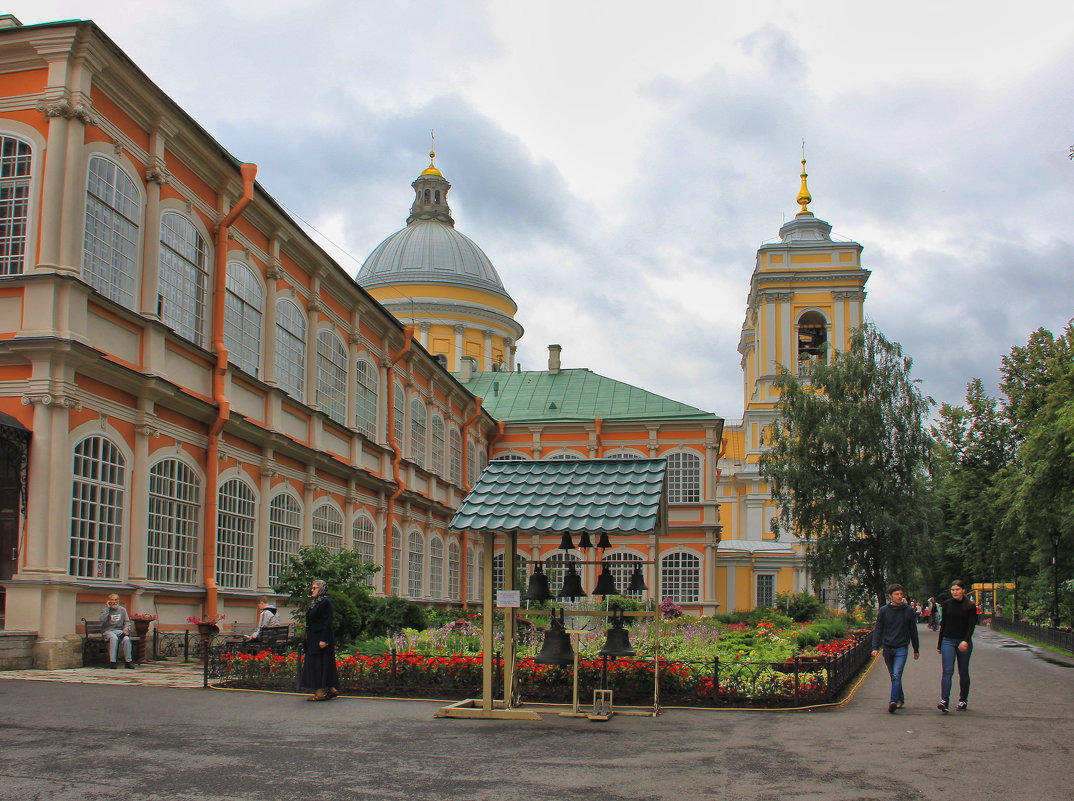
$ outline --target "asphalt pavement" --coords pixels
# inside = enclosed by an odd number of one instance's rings
[[[541,721],[488,721],[433,718],[439,703],[342,698],[326,703],[310,703],[297,695],[160,686],[43,681],[25,673],[0,679],[0,799],[38,800],[155,799],[202,801],[206,799],[289,799],[525,801],[772,800],[893,801],[897,799],[1045,800],[1074,798],[1070,769],[1074,729],[1074,662],[983,629],[976,632],[969,711],[943,714],[937,710],[940,664],[933,633],[921,627],[922,656],[906,668],[907,706],[894,714],[887,713],[888,679],[882,662],[876,663],[844,706],[806,712],[667,710],[655,718],[616,715],[605,723],[545,714]]]

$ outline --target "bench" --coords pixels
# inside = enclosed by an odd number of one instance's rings
[[[82,618],[83,630],[83,665],[89,664],[91,655],[95,660],[98,655],[102,656],[104,662],[108,663],[108,644],[103,635],[101,623],[97,621],[92,621]],[[132,645],[132,658],[136,659],[138,636],[134,634],[128,634]],[[117,651],[117,660],[121,655],[122,651]]]
[[[241,653],[257,653],[263,651],[278,653],[286,652],[291,646],[294,639],[294,624],[288,625],[262,627],[259,636],[256,640],[229,640],[229,645],[233,646],[231,650]]]

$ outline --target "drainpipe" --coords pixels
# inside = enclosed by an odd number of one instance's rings
[[[601,418],[595,418],[595,432],[596,454],[596,458],[602,458],[602,454],[603,448],[601,439],[603,419]]]
[[[205,614],[210,617],[215,616],[218,609],[215,565],[217,550],[217,520],[220,434],[229,417],[230,407],[225,388],[228,357],[223,334],[225,312],[227,244],[230,227],[252,200],[257,166],[253,164],[242,164],[240,168],[243,182],[243,194],[215,230],[215,267],[213,293],[212,348],[217,360],[212,375],[212,395],[219,411],[209,431],[207,450],[205,516],[205,544],[203,558],[203,572],[206,591]]]
[[[400,470],[400,463],[402,459],[402,443],[398,443],[395,438],[395,406],[394,402],[395,386],[395,367],[411,350],[414,330],[413,326],[404,326],[404,346],[395,356],[391,357],[387,377],[389,393],[387,408],[388,412],[387,427],[388,442],[393,451],[392,462],[393,478],[397,488],[388,499],[386,514],[386,529],[384,563],[386,595],[391,593],[391,580],[392,558],[391,539],[393,530],[395,502],[406,489]]]

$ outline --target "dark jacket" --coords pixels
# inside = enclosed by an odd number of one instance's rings
[[[338,689],[340,684],[335,654],[334,618],[332,604],[326,594],[315,602],[306,614],[305,653],[299,680],[300,686],[314,690],[330,688]],[[325,642],[325,647],[321,649],[320,642]]]
[[[898,606],[888,603],[879,610],[873,634],[872,651],[880,650],[881,644],[884,648],[891,649],[905,647],[912,644],[914,654],[919,653],[919,640],[915,612],[909,604],[903,604]]]
[[[971,602],[967,604],[952,598],[943,602],[937,649],[941,647],[943,639],[953,639],[959,642],[970,641],[978,619],[976,605]]]

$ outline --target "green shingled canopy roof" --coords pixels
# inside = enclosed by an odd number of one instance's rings
[[[666,459],[525,460],[495,460],[487,466],[451,520],[450,529],[489,532],[515,531],[533,533],[595,532],[649,534],[666,523],[665,483]]]
[[[483,408],[495,419],[509,423],[594,420],[660,420],[693,419],[718,420],[717,415],[597,374],[587,369],[562,369],[557,374],[544,371],[475,373],[464,385],[471,393],[483,399]]]

